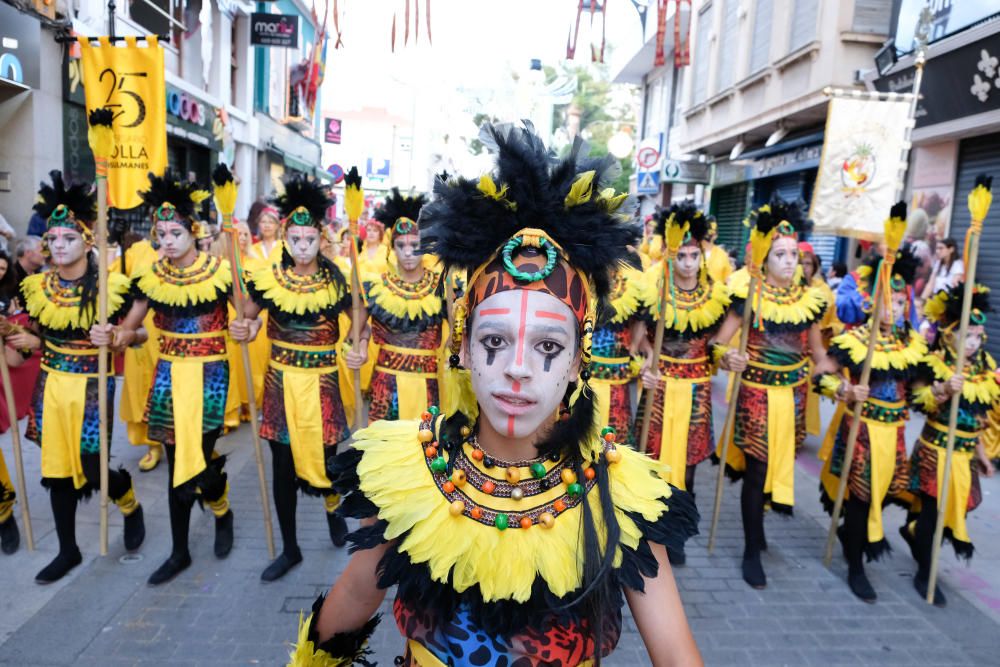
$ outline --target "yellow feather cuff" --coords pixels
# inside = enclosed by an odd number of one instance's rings
[[[916,407],[926,414],[935,414],[939,407],[939,405],[930,386],[924,386],[917,389],[913,392],[913,402]]]
[[[820,394],[829,398],[836,399],[842,385],[844,381],[842,377],[832,373],[823,373],[818,380],[817,385]]]

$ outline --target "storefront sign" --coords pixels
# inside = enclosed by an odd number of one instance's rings
[[[293,48],[298,47],[298,16],[292,15],[276,15],[256,12],[251,14],[251,45],[258,46]]]
[[[818,166],[822,151],[822,145],[812,145],[798,148],[754,161],[751,167],[751,175],[753,179],[757,179],[810,168],[814,168]]]
[[[4,3],[0,3],[0,81],[6,81],[36,89],[40,84],[40,57],[39,46],[41,39],[41,32],[39,20],[23,13]]]
[[[223,128],[216,107],[195,97],[187,92],[168,84],[167,89],[166,101],[168,132],[172,135],[216,150],[223,150]]]
[[[916,116],[916,127],[920,128],[976,114],[1000,109],[1000,33],[995,33],[978,41],[929,59],[926,64]],[[878,91],[905,93],[912,91],[915,69],[911,67],[875,80],[874,85]]]
[[[336,144],[341,144],[341,133],[342,127],[341,120],[334,118],[324,118],[324,137],[325,143]]]
[[[672,183],[689,183],[696,184],[700,183],[705,184],[709,183],[709,175],[710,169],[708,164],[696,161],[676,160],[667,159],[663,161],[662,174],[662,181]]]

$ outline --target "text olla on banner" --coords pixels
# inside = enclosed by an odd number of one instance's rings
[[[836,97],[830,101],[823,149],[810,211],[816,233],[834,234],[876,241],[882,234],[885,217],[893,204],[903,164],[902,160],[910,103],[906,99],[885,101]]]
[[[166,110],[163,50],[155,36],[146,38],[146,45],[139,47],[134,37],[125,37],[125,46],[114,46],[103,36],[95,48],[87,39],[80,39],[84,90],[88,112],[100,108],[109,108],[113,113],[114,149],[108,164],[108,183],[109,205],[123,209],[134,208],[142,203],[138,192],[148,186],[147,173],[162,174],[167,165],[166,124]]]

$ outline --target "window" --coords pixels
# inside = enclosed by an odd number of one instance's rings
[[[795,51],[816,39],[819,4],[819,0],[794,0],[789,48],[789,52]]]
[[[151,34],[164,35],[169,35],[174,48],[179,48],[181,37],[185,28],[183,23],[184,5],[183,0],[130,0],[129,16],[132,20]]]
[[[720,92],[730,88],[733,84],[734,73],[736,66],[735,57],[739,40],[738,19],[739,0],[725,0],[723,7],[721,37],[719,41],[718,74],[716,90]]]
[[[852,28],[854,32],[888,35],[889,31],[889,26],[892,13],[892,0],[856,0]]]
[[[710,53],[709,37],[712,27],[712,5],[708,5],[699,13],[694,56],[695,78],[693,89],[693,104],[699,104],[706,100],[708,88],[709,67]]]
[[[754,17],[750,58],[750,74],[757,73],[770,63],[770,52],[773,12],[773,0],[757,0]]]

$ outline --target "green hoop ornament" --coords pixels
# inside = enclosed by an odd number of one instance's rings
[[[156,218],[161,221],[168,221],[176,219],[176,207],[169,202],[165,202],[159,206],[158,206],[155,212]]]
[[[293,224],[299,226],[306,226],[310,225],[312,221],[312,217],[308,210],[301,207],[293,212],[289,217],[289,221]]]
[[[534,272],[524,272],[515,267],[512,260],[512,252],[523,245],[523,237],[512,237],[505,245],[502,252],[502,259],[505,271],[516,280],[530,283],[546,279],[554,270],[558,257],[555,247],[544,238],[539,239],[539,248],[545,251],[547,259],[546,263],[541,270]]]

